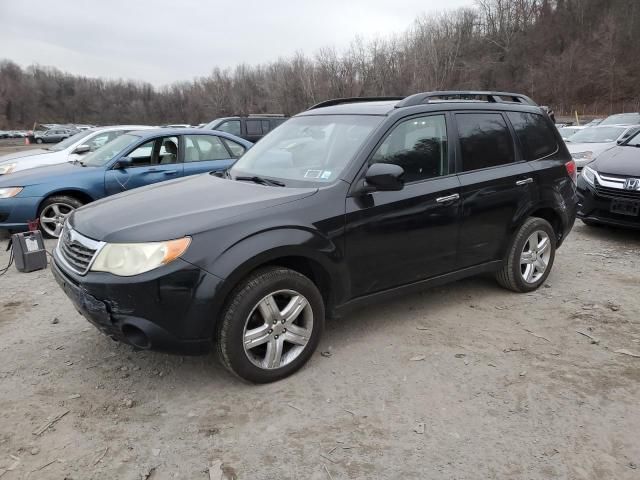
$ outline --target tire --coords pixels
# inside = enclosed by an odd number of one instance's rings
[[[268,383],[282,379],[292,374],[304,365],[316,349],[324,328],[325,307],[322,296],[317,288],[309,278],[293,270],[281,267],[268,267],[257,270],[241,282],[230,294],[216,332],[216,347],[221,363],[236,376],[253,383]],[[287,319],[285,305],[300,307],[293,310],[300,313],[291,320]],[[245,347],[245,336],[254,338],[255,346]],[[276,356],[279,349],[282,356]],[[276,309],[269,308],[275,305]]]
[[[555,257],[556,245],[556,235],[551,225],[543,218],[531,217],[524,222],[515,235],[509,247],[501,268],[496,275],[497,282],[504,288],[517,292],[529,292],[537,289],[545,282],[552,268]],[[543,241],[546,236],[547,242]],[[537,246],[532,248],[533,243]]]
[[[44,141],[40,138],[38,138],[35,140],[37,144],[42,144],[43,142]]]
[[[41,231],[46,238],[58,238],[66,217],[74,210],[83,206],[83,202],[73,197],[64,195],[48,197],[41,205],[38,213],[38,217]]]

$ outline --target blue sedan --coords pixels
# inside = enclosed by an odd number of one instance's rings
[[[59,236],[66,217],[75,209],[94,200],[146,185],[205,172],[225,170],[251,146],[251,142],[223,132],[181,128],[145,130],[124,134],[78,161],[31,169],[0,177],[0,228],[15,231],[27,230],[30,222],[38,220],[41,229],[46,236],[55,238]]]

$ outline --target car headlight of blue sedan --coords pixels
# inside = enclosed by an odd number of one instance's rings
[[[7,187],[5,188],[0,188],[0,199],[3,198],[10,198],[14,197],[20,193],[23,189],[22,187]]]

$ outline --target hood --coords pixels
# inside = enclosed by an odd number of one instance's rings
[[[10,163],[15,163],[17,164],[12,174],[22,170],[30,169],[36,167],[57,164],[65,162],[68,160],[68,155],[65,151],[51,152],[45,151],[45,153],[16,158],[12,160],[1,162],[0,165]]]
[[[302,188],[268,187],[248,182],[234,181],[205,174],[175,180],[136,189],[92,203],[75,211],[69,219],[71,226],[85,236],[96,240],[117,243],[129,243],[171,240],[214,228],[234,217],[251,212],[258,216],[258,211],[304,198],[315,193],[317,188]]]
[[[83,167],[79,164],[75,164],[68,162],[60,164],[32,168],[25,170],[11,173],[11,174],[0,176],[0,188],[17,186],[24,187],[46,183],[51,183],[62,179],[66,184],[71,185],[72,180],[77,176],[83,176],[89,171],[95,170],[95,167]]]
[[[0,156],[0,163],[14,163],[10,160],[27,157],[45,154],[49,154],[54,152],[44,149],[31,149],[25,150],[15,152]]]
[[[616,142],[596,143],[574,143],[568,142],[566,144],[568,149],[570,153],[576,153],[589,151],[593,152],[594,157],[609,148],[618,144]]]
[[[599,172],[605,174],[617,175],[625,177],[631,177],[640,178],[640,148],[629,146],[616,146],[600,155],[590,166],[595,168]]]

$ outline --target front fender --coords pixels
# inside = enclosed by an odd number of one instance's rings
[[[289,226],[264,230],[251,235],[231,245],[214,258],[201,257],[197,259],[185,257],[184,258],[223,280],[216,290],[214,301],[214,318],[218,316],[228,295],[237,284],[253,270],[282,258],[298,257],[306,260],[315,268],[320,268],[327,281],[331,283],[332,302],[342,302],[349,287],[348,276],[344,266],[343,249],[331,239],[317,231],[310,228]]]

